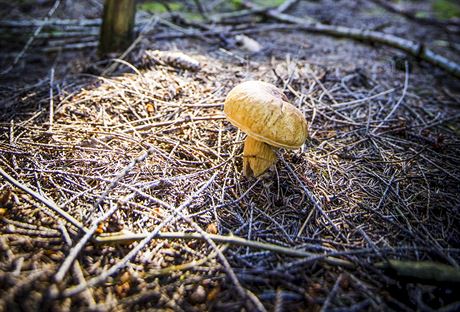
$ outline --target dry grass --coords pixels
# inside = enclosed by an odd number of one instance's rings
[[[1,178],[1,191],[4,195],[0,234],[0,306],[11,311],[16,309],[127,310],[146,308],[159,308],[189,311],[211,309],[253,309],[260,302],[269,310],[331,310],[342,307],[353,309],[411,309],[425,305],[438,307],[453,303],[458,292],[448,285],[429,286],[401,279],[374,267],[375,263],[392,259],[436,261],[456,266],[459,260],[459,170],[458,101],[443,90],[423,89],[428,83],[419,77],[392,72],[395,81],[389,83],[388,76],[373,80],[364,72],[315,66],[301,59],[275,59],[241,63],[230,56],[219,58],[190,52],[203,66],[197,73],[160,64],[134,73],[102,78],[86,75],[54,83],[54,115],[51,125],[48,113],[50,103],[49,86],[45,84],[13,94],[3,102],[14,106],[2,116],[0,143],[0,167],[20,184],[49,199],[77,221],[77,227],[37,199]],[[223,119],[222,108],[226,93],[236,84],[248,78],[268,81],[282,88],[293,103],[304,112],[310,122],[311,138],[302,150],[284,152],[276,167],[257,180],[241,177],[243,135]],[[147,233],[141,242],[100,244],[93,238],[120,231],[129,237],[130,233]],[[321,255],[296,257],[268,250],[265,245],[250,249],[247,241],[262,242]],[[88,228],[97,231],[77,254],[75,263],[63,272],[62,265]],[[152,231],[177,234],[198,233],[202,238],[182,238],[144,239]],[[205,233],[237,236],[248,240],[223,243]],[[347,261],[342,264],[324,260],[324,255]],[[253,294],[246,303],[241,293],[245,289]],[[99,225],[98,219],[109,211],[114,213]],[[316,208],[307,194],[309,190],[319,203]],[[104,273],[114,267],[120,269],[110,276]],[[85,290],[86,281],[97,284]],[[62,273],[58,284],[54,279]]]

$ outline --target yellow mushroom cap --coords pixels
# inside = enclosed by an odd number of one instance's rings
[[[240,84],[233,88],[227,96],[224,107],[224,112],[228,120],[235,126],[239,128],[249,136],[273,146],[293,149],[302,146],[308,136],[307,123],[305,117],[298,109],[288,102],[283,92],[271,84],[259,81],[248,81]]]

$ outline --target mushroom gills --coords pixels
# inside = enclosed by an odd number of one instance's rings
[[[253,175],[257,177],[266,171],[270,167],[274,164],[277,158],[276,154],[272,146],[248,136],[245,141],[244,145],[243,154],[243,172],[245,176],[249,176]]]

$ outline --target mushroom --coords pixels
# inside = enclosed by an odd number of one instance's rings
[[[287,102],[288,100],[281,90],[268,83],[257,81],[248,81],[240,84],[233,88],[229,93],[225,101],[224,110],[226,117],[232,124],[240,129],[247,134],[243,151],[243,172],[246,177],[252,174],[256,177],[262,174],[271,166],[276,162],[276,149],[280,148],[295,149],[301,147],[308,136],[307,123],[303,113],[291,104]]]

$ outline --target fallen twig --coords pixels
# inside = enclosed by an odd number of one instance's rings
[[[78,260],[74,262],[73,267],[73,272],[75,276],[75,277],[79,282],[80,283],[85,284],[86,282],[82,269]],[[96,303],[93,296],[91,289],[86,289],[83,293],[83,297],[87,302],[90,308],[94,307]],[[72,246],[72,242],[70,237],[63,223],[59,223],[59,228],[60,228],[65,241],[69,248]]]
[[[283,22],[300,25],[303,30],[338,37],[343,37],[358,40],[378,43],[393,47],[403,51],[415,57],[426,61],[434,65],[443,69],[453,75],[460,78],[460,64],[457,63],[443,56],[436,53],[421,43],[409,40],[390,34],[370,30],[366,30],[341,26],[327,25],[319,23],[312,23],[305,19],[286,14],[280,13],[275,10],[268,10],[260,13]],[[246,3],[250,8],[255,8],[255,5]]]
[[[52,201],[46,198],[15,179],[8,174],[0,167],[0,175],[6,180],[13,185],[30,195],[60,215],[66,220],[80,230],[87,231],[87,229],[78,221],[58,206]]]
[[[0,75],[4,75],[11,71],[14,67],[16,65],[26,52],[34,40],[40,32],[48,19],[51,17],[59,6],[61,2],[61,0],[56,0],[44,19],[44,23],[37,27],[36,29],[32,35],[28,40],[21,51],[17,54],[12,63],[6,69],[1,72],[0,71]]]
[[[293,169],[291,168],[290,164],[286,162],[281,154],[279,154],[279,158],[294,177],[310,200],[315,208],[327,221],[334,229],[337,233],[342,239],[346,240],[345,236],[343,235],[334,223],[330,218],[325,212],[318,200],[317,201],[316,197],[306,186],[300,179]]]
[[[295,257],[305,257],[309,258],[321,256],[321,255],[302,250],[282,246],[269,243],[250,240],[245,239],[234,235],[226,236],[215,234],[208,234],[209,238],[216,242],[225,243],[253,248],[266,250]],[[94,242],[97,244],[123,244],[130,243],[144,239],[150,234],[148,233],[137,234],[133,233],[119,233],[121,234],[114,233],[114,234],[99,236],[94,238]],[[154,239],[184,239],[188,240],[195,239],[204,239],[201,235],[197,233],[167,232],[162,232],[155,235]],[[352,267],[355,265],[348,261],[337,258],[325,256],[323,262],[344,267]]]
[[[71,250],[69,254],[64,261],[55,276],[55,281],[58,282],[62,281],[66,273],[77,256],[86,243],[90,240],[91,236],[95,233],[100,223],[108,218],[118,209],[119,205],[111,205],[113,206],[100,217],[93,221],[90,227],[85,234],[79,241]],[[139,163],[144,161],[147,157],[156,151],[156,149],[152,147],[146,151],[140,156],[131,161],[124,169],[119,172],[115,178],[111,182],[104,192],[93,205],[93,210],[90,211],[90,215],[94,212],[105,199],[113,188]]]
[[[332,300],[333,300],[339,288],[341,280],[343,275],[341,273],[336,280],[332,289],[329,293],[322,307],[321,308],[320,312],[323,312],[328,311],[328,307],[331,301]]]
[[[460,270],[452,266],[428,261],[412,261],[390,260],[387,262],[382,262],[375,264],[376,267],[384,269],[391,269],[400,277],[414,279],[428,283],[451,283],[460,284]]]
[[[91,279],[87,281],[86,285],[81,284],[63,291],[62,296],[67,297],[72,296],[85,290],[86,288],[94,286],[106,280],[110,276],[117,272],[121,269],[142,249],[158,234],[162,228],[175,218],[175,214],[173,213],[166,218],[157,226],[156,226],[154,231],[145,236],[141,242],[134,248],[122,259],[109,269],[98,276]],[[205,191],[214,180],[217,174],[214,174],[206,183],[187,200],[176,209],[176,211],[181,211],[189,206],[201,193]]]
[[[404,85],[403,89],[402,94],[397,102],[393,107],[392,109],[384,119],[381,123],[380,123],[373,129],[371,133],[374,134],[378,131],[378,129],[384,125],[393,115],[397,110],[402,102],[406,94],[408,86],[409,78],[409,67],[406,61],[405,66],[405,74]]]

